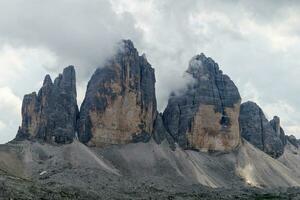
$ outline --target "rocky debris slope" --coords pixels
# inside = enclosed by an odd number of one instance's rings
[[[163,114],[163,120],[168,131],[179,145],[185,149],[189,149],[225,151],[229,151],[235,149],[240,143],[239,123],[238,122],[241,98],[237,88],[229,77],[223,74],[218,65],[211,58],[206,57],[203,53],[192,58],[189,64],[189,67],[186,73],[193,78],[194,82],[189,85],[186,91],[182,91],[178,94],[171,95],[166,109]]]
[[[84,196],[89,196],[102,199],[151,199],[166,199],[171,196],[181,199],[189,198],[196,199],[201,194],[212,199],[221,199],[225,196],[229,199],[235,195],[251,190],[248,186],[270,188],[300,186],[300,178],[290,169],[283,164],[257,149],[247,142],[243,142],[235,151],[226,154],[217,152],[211,153],[199,152],[177,148],[173,152],[165,140],[159,146],[152,140],[147,143],[134,143],[123,145],[112,145],[102,148],[91,148],[84,145],[75,140],[73,143],[59,146],[28,141],[11,143],[6,145],[0,145],[1,152],[5,152],[7,156],[13,155],[14,159],[8,160],[0,155],[0,188],[7,188],[1,191],[6,191],[5,195],[13,195],[18,199],[22,196],[28,197],[35,196],[40,198],[40,194],[44,199],[59,199],[60,195],[66,198],[75,199]],[[3,179],[2,173],[6,174],[8,168],[1,168],[9,163],[11,167],[14,163],[22,166],[24,176],[20,177],[14,174],[14,170],[19,174],[19,168],[11,168],[9,172],[10,177],[16,176],[18,184],[10,181],[7,177]],[[252,190],[249,194],[254,194]]]
[[[174,190],[167,190],[161,189],[153,185],[154,186],[143,185],[139,186],[138,191],[132,190],[116,190],[112,192],[103,187],[101,190],[95,191],[88,189],[83,190],[81,187],[67,186],[52,183],[46,184],[41,184],[11,176],[1,175],[0,173],[0,199],[7,200],[17,199],[20,200],[39,199],[44,200],[48,199],[55,200],[82,200],[87,199],[91,200],[108,199],[126,199],[130,200],[151,199],[163,200],[167,199],[186,200],[193,200],[197,199],[208,200],[214,199],[223,200],[235,200],[239,199],[248,200],[259,199],[288,200],[295,200],[300,198],[300,190],[296,188],[279,188],[275,190],[271,189],[246,188],[236,189],[226,189],[222,188],[218,189],[214,189],[201,186],[194,186],[182,188],[176,191]]]
[[[266,118],[261,108],[255,103],[250,101],[242,104],[240,112],[240,117],[239,121],[240,121],[241,134],[243,138],[244,138],[256,147],[270,155],[275,158],[277,158],[282,155],[284,151],[285,139],[284,133],[280,125],[280,121],[278,117],[274,117],[274,118],[270,123]]]
[[[298,177],[300,177],[300,149],[289,141],[287,139],[287,143],[285,146],[283,155],[281,155],[278,159],[278,161],[282,162],[284,165],[293,170],[294,175]]]
[[[80,110],[80,118],[78,124],[79,139],[84,143],[93,146],[104,146],[112,144],[125,144],[130,142],[149,141],[153,130],[153,125],[156,115],[157,109],[155,93],[155,79],[154,70],[144,56],[139,55],[132,42],[128,40],[123,40],[123,46],[114,57],[109,60],[106,65],[96,70],[88,84],[85,98]]]
[[[76,80],[74,66],[68,66],[52,83],[52,81],[49,75],[46,76],[42,87],[37,94],[34,92],[25,96],[23,100],[22,111],[22,124],[17,134],[16,138],[17,140],[28,139],[37,139],[48,142],[65,143],[72,142],[76,129],[76,121],[78,113],[76,94]]]

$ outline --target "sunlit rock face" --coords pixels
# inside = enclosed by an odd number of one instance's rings
[[[207,57],[203,54],[199,54],[191,59],[188,70],[186,71],[187,75],[192,77],[193,81],[189,84],[186,90],[170,96],[167,107],[163,114],[164,123],[168,131],[183,149],[194,149],[206,151],[230,151],[237,147],[240,143],[239,123],[238,121],[240,109],[241,98],[237,88],[231,79],[220,70],[218,64],[214,62],[211,58]]]
[[[277,158],[284,153],[284,146],[286,142],[285,135],[282,128],[280,126],[280,121],[278,117],[274,117],[274,119],[269,122],[266,118],[262,110],[256,103],[252,102],[246,102],[241,105],[240,116],[240,120],[241,133],[242,137],[249,141],[251,144],[275,158]]]
[[[80,110],[80,117],[78,123],[78,127],[79,139],[84,143],[91,146],[104,146],[114,144],[124,144],[132,142],[147,141],[150,139],[156,114],[157,107],[155,93],[155,79],[154,70],[144,56],[139,56],[138,52],[134,47],[132,42],[125,39],[122,43],[122,47],[113,58],[110,59],[105,66],[101,67],[96,70],[88,84],[85,98]]]
[[[76,131],[76,123],[78,112],[76,93],[76,80],[75,71],[73,66],[70,66],[64,69],[63,73],[58,76],[53,83],[49,75],[46,76],[42,87],[37,94],[35,92],[27,95],[26,94],[23,100],[22,111],[22,124],[16,137],[17,140],[28,139],[38,139],[46,142],[67,143],[72,142]]]

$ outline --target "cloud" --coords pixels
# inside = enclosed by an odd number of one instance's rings
[[[112,10],[110,2],[106,0],[92,0],[88,1],[76,0],[58,0],[48,1],[30,0],[26,1],[20,0],[13,0],[11,1],[0,1],[0,88],[5,88],[5,92],[9,91],[21,99],[24,94],[39,90],[43,78],[46,73],[56,76],[65,66],[72,64],[76,66],[78,78],[79,101],[82,101],[82,97],[85,89],[87,80],[94,70],[104,62],[115,50],[117,42],[121,39],[125,38],[130,38],[137,41],[140,37],[138,28],[135,27],[135,22],[132,16],[127,13],[118,14]],[[0,118],[7,115],[9,111],[8,108],[17,109],[8,105],[6,110],[0,114]],[[16,116],[12,116],[16,121],[20,122],[20,115]],[[9,132],[12,137],[16,134],[15,130]],[[13,125],[17,128],[19,122]],[[0,143],[6,140],[0,139]],[[7,123],[7,120],[2,123]]]
[[[300,50],[300,5],[299,1],[289,1],[289,3],[280,1],[216,1],[212,2],[203,0],[195,1],[191,0],[183,1],[178,0],[172,1],[168,0],[162,1],[154,0],[150,1],[130,0],[113,0],[113,4],[119,12],[130,12],[135,19],[137,25],[141,28],[143,38],[138,46],[142,51],[146,52],[150,61],[155,68],[157,79],[157,97],[160,110],[165,107],[169,92],[179,87],[184,83],[180,78],[187,67],[189,59],[194,55],[203,52],[219,63],[221,69],[233,79],[245,100],[252,100],[258,102],[268,115],[280,115],[283,125],[287,132],[293,127],[300,125],[300,111],[299,96],[296,91],[300,91],[300,61],[298,57]],[[295,134],[300,138],[300,132]]]
[[[0,87],[0,114],[1,112],[0,119],[0,134],[1,142],[4,141],[8,141],[14,138],[14,134],[11,134],[14,130],[15,134],[18,128],[18,124],[20,124],[20,119],[21,99],[14,94],[10,88],[6,87]]]
[[[6,128],[6,124],[4,122],[0,121],[0,131],[2,131]]]
[[[2,17],[0,19],[0,41],[14,45],[14,47],[21,47],[47,49],[52,53],[57,62],[52,65],[43,66],[49,71],[53,71],[57,72],[67,65],[72,64],[76,66],[79,72],[80,77],[86,78],[96,67],[101,65],[105,60],[109,56],[114,52],[117,42],[123,38],[138,38],[139,33],[135,26],[133,18],[128,13],[116,14],[111,8],[110,2],[106,0],[91,0],[87,2],[80,0],[59,0],[47,1],[31,0],[27,1],[19,0],[13,0],[11,1],[0,1],[0,12]]]

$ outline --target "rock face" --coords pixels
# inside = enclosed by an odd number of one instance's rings
[[[283,145],[286,145],[287,141],[287,139],[285,133],[280,124],[280,118],[278,116],[274,116],[272,120],[271,119],[270,123],[273,128],[275,132],[277,137],[279,137]]]
[[[289,135],[291,136],[285,136],[286,140],[286,142],[289,142],[297,148],[299,148],[299,142],[295,136],[293,135]]]
[[[176,148],[175,142],[173,138],[166,129],[163,122],[162,115],[161,113],[158,113],[154,123],[153,133],[153,137],[155,141],[157,144],[161,144],[164,140],[167,140],[171,149],[173,150],[177,149]]]
[[[174,94],[170,96],[167,107],[163,114],[163,119],[167,130],[181,147],[187,149],[194,149],[208,151],[229,151],[237,147],[240,143],[239,123],[238,121],[240,109],[241,98],[237,88],[228,76],[223,74],[218,65],[212,59],[202,54],[192,58],[189,64],[189,69],[185,72],[195,80],[189,85],[187,90],[178,95]]]
[[[28,139],[39,139],[46,142],[67,143],[71,142],[75,136],[77,115],[78,115],[78,111],[76,95],[76,80],[74,66],[70,66],[64,69],[63,73],[58,76],[53,83],[49,75],[45,77],[43,85],[38,94],[34,93],[29,94],[24,97],[22,108],[22,124],[17,134],[16,138],[17,140]]]
[[[85,98],[80,110],[80,118],[78,124],[79,139],[84,143],[93,146],[104,146],[112,144],[123,144],[131,142],[147,141],[150,139],[156,114],[157,107],[155,93],[155,79],[154,70],[144,56],[139,56],[138,52],[134,47],[132,42],[128,40],[123,40],[123,46],[113,58],[109,60],[106,65],[96,70],[88,84]]]
[[[275,116],[273,120],[270,122],[267,120],[262,110],[256,103],[252,102],[246,102],[241,105],[240,116],[240,120],[239,118],[240,123],[241,133],[242,137],[249,141],[252,144],[263,151],[275,158],[277,158],[283,154],[285,142],[285,138],[283,130],[280,126],[280,122],[279,118]]]

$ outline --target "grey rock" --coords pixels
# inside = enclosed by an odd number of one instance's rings
[[[281,130],[279,122],[280,122],[278,117],[275,117],[270,123],[266,118],[261,108],[255,103],[249,101],[241,104],[240,117],[239,121],[240,121],[241,136],[244,138],[256,147],[273,157],[277,158],[283,154],[284,150],[284,144],[281,138]]]
[[[287,140],[285,136],[285,133],[283,129],[280,125],[280,118],[278,116],[274,116],[272,120],[271,119],[270,123],[274,130],[277,136],[279,136],[279,137],[281,140],[284,146],[285,144],[286,146]]]
[[[78,127],[79,139],[84,143],[93,146],[103,146],[113,144],[120,144],[141,141],[147,141],[151,136],[157,108],[156,104],[155,89],[155,79],[154,70],[144,56],[140,56],[130,40],[124,40],[122,43],[122,48],[103,66],[96,70],[88,84],[86,94],[80,110],[80,118],[78,122]]]
[[[169,134],[164,125],[162,118],[162,114],[160,113],[157,114],[154,124],[153,135],[153,137],[154,139],[157,144],[161,144],[164,140],[167,140],[171,149],[174,150],[176,149],[175,141],[174,141],[173,137]]]
[[[231,79],[220,70],[218,64],[202,53],[202,54],[196,56],[191,59],[186,75],[191,77],[193,79],[185,91],[180,91],[179,94],[172,93],[169,99],[167,107],[163,114],[163,120],[167,130],[175,140],[182,148],[189,149],[197,149],[216,150],[220,149],[229,150],[235,148],[239,143],[239,134],[238,121],[239,109],[241,98],[237,88]],[[205,121],[200,125],[195,122],[196,116],[200,116],[200,121],[207,116],[207,121],[215,124],[207,127]],[[214,144],[213,137],[219,138],[219,142],[227,145],[221,146],[219,147]],[[192,127],[198,128],[198,131],[193,131]],[[188,134],[194,139],[189,139]],[[202,141],[209,140],[206,144]],[[211,111],[205,111],[210,109],[213,107]]]
[[[76,81],[75,70],[73,66],[70,66],[64,69],[63,73],[58,76],[53,83],[49,74],[45,77],[43,85],[38,94],[34,93],[26,95],[23,100],[22,111],[22,124],[16,136],[16,140],[31,139],[38,139],[46,142],[67,143],[71,142],[74,137],[76,129],[76,122],[78,113],[76,87]]]
[[[299,148],[299,144],[300,144],[296,137],[293,135],[288,136],[284,137],[287,139],[285,140],[289,142],[297,148]]]

